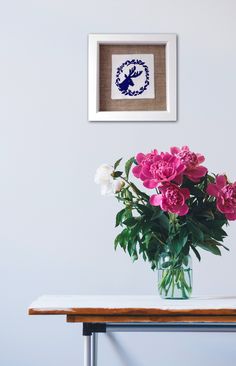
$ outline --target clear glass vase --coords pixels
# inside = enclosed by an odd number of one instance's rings
[[[191,296],[192,290],[192,261],[190,255],[179,255],[177,258],[169,254],[165,255],[161,256],[158,262],[158,288],[160,296],[164,299],[187,299]]]

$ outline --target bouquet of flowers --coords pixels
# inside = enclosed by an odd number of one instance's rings
[[[151,263],[152,269],[158,268],[159,280],[158,285],[161,296],[167,298],[188,298],[192,290],[192,272],[189,254],[191,250],[200,262],[201,258],[200,250],[205,250],[216,255],[221,255],[221,248],[229,249],[223,245],[223,240],[227,235],[223,228],[231,220],[236,220],[236,182],[231,184],[225,174],[219,175],[209,174],[207,168],[201,164],[206,160],[202,154],[192,152],[187,145],[180,148],[172,147],[169,152],[159,152],[154,150],[146,154],[140,153],[128,160],[124,166],[124,170],[120,170],[121,158],[112,166],[104,164],[98,168],[95,178],[95,182],[101,185],[101,194],[106,195],[113,195],[123,204],[123,208],[116,214],[116,227],[120,226],[122,230],[115,239],[115,249],[119,246],[135,261],[140,256]],[[143,190],[134,183],[135,179],[142,184]],[[131,170],[133,178],[129,178]]]

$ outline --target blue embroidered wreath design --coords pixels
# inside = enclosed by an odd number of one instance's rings
[[[116,73],[116,79],[115,84],[118,88],[121,93],[125,95],[134,96],[141,95],[147,88],[149,84],[149,82],[150,76],[148,67],[145,63],[144,61],[137,59],[131,59],[133,60],[128,60],[123,63],[117,68]],[[132,68],[128,71],[134,70],[133,72],[135,72],[139,75],[133,77],[138,77],[144,71],[146,77],[144,85],[138,90],[131,91],[128,87],[127,85],[121,85],[125,83],[129,76],[128,77],[125,73],[126,78],[121,82],[120,77],[121,74],[123,74],[123,70],[125,66],[132,66]],[[136,66],[134,65],[140,65],[145,70],[141,71],[137,72],[135,70],[136,70]],[[133,84],[129,84],[134,86],[134,82]],[[130,82],[128,80],[128,82],[126,84]],[[132,79],[132,75],[131,78],[129,79]]]

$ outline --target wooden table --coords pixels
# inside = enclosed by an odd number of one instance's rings
[[[28,310],[29,315],[66,315],[67,322],[79,323],[83,323],[84,349],[84,366],[97,365],[97,336],[99,332],[155,331],[180,332],[236,332],[236,297],[218,297],[192,298],[188,300],[163,300],[156,296],[102,296],[76,295],[68,296],[45,295],[40,297],[31,304]]]

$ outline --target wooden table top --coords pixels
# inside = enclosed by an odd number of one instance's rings
[[[236,296],[228,297],[198,297],[185,300],[165,300],[161,299],[157,296],[129,296],[121,295],[114,296],[106,295],[102,296],[82,295],[45,295],[40,297],[32,303],[28,309],[29,315],[67,315],[67,322],[200,322],[236,322]]]

